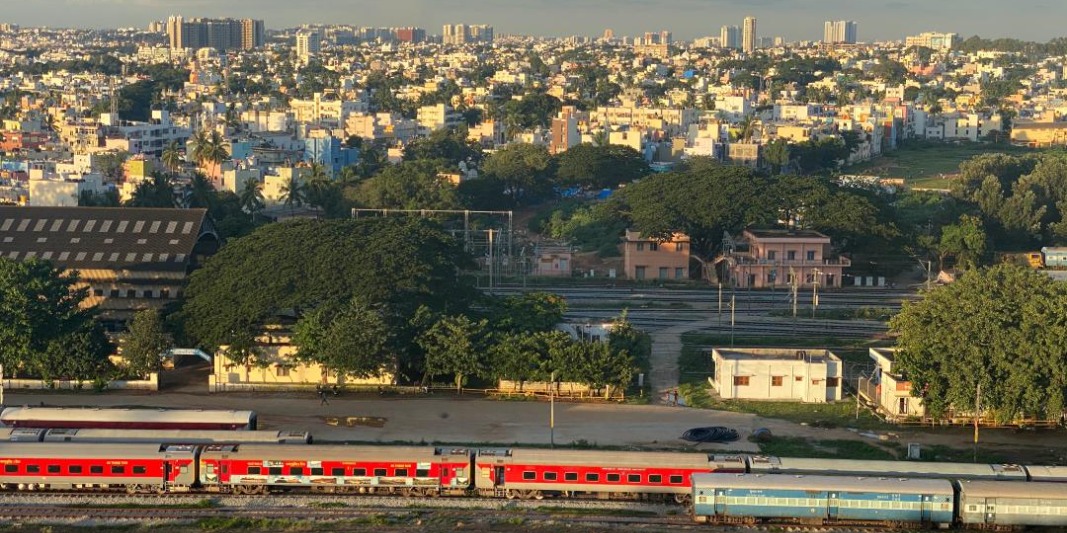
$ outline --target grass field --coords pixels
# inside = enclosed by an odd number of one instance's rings
[[[958,173],[960,163],[978,155],[997,152],[1013,154],[1033,152],[1031,149],[1003,144],[973,143],[947,143],[914,141],[903,145],[899,149],[889,152],[878,158],[845,168],[843,172],[853,174],[873,174],[885,178],[903,178],[910,185],[916,187],[945,189],[950,187],[952,176]]]

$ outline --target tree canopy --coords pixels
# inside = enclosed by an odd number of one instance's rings
[[[112,350],[101,326],[95,321],[93,309],[79,307],[89,292],[86,287],[78,287],[77,273],[63,273],[48,262],[36,259],[21,262],[0,258],[0,361],[8,375],[23,375],[49,380],[65,378],[70,379],[89,379],[97,376],[100,367],[107,365],[107,357]]]
[[[1067,359],[1063,355],[1063,339],[1067,334],[1067,286],[1039,273],[1020,267],[1003,264],[991,268],[968,271],[953,284],[928,291],[920,301],[904,303],[901,313],[892,319],[891,327],[898,334],[896,367],[912,384],[912,394],[921,397],[930,413],[937,417],[951,410],[973,413],[979,389],[982,409],[995,415],[998,421],[1009,421],[1020,415],[1059,418],[1067,404]]]
[[[589,144],[582,144],[571,148],[559,155],[557,177],[559,184],[565,186],[579,186],[593,189],[614,188],[641,178],[650,173],[650,168],[640,153],[632,148],[618,145],[596,146]]]
[[[249,235],[232,241],[190,276],[186,301],[182,309],[187,331],[204,346],[247,344],[265,322],[276,320],[279,314],[296,312],[298,316],[307,309],[347,302],[358,296],[365,304],[385,306],[391,326],[406,321],[420,304],[435,310],[463,310],[474,297],[474,290],[457,272],[470,265],[470,259],[455,240],[430,221],[417,218],[382,218],[378,219],[296,221],[261,227]]]

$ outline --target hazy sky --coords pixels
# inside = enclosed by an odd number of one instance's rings
[[[954,31],[966,37],[975,34],[991,37],[1008,36],[1041,41],[1067,34],[1061,27],[1067,18],[1067,3],[1062,0],[0,0],[0,20],[28,26],[74,27],[146,27],[149,21],[164,19],[167,15],[252,17],[264,19],[268,28],[292,27],[304,23],[342,23],[369,26],[419,26],[439,35],[443,23],[486,23],[495,26],[496,32],[547,35],[600,35],[605,28],[613,28],[616,35],[639,35],[645,31],[672,30],[677,40],[717,34],[723,24],[740,25],[744,15],[756,15],[760,36],[782,36],[790,40],[821,38],[823,20],[853,19],[859,23],[859,40],[896,39],[923,31]]]

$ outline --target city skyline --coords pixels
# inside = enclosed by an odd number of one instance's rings
[[[1067,15],[1067,5],[1040,0],[1024,0],[1010,4],[988,0],[948,0],[927,3],[917,0],[891,0],[887,2],[832,0],[761,0],[754,2],[719,0],[585,0],[521,2],[517,0],[395,0],[386,4],[361,0],[310,0],[298,3],[285,0],[40,0],[6,6],[4,21],[27,26],[114,28],[121,27],[147,27],[149,22],[180,14],[189,17],[250,17],[265,20],[267,28],[276,29],[311,23],[349,24],[360,26],[420,26],[436,34],[445,23],[467,22],[496,26],[498,34],[522,34],[552,36],[580,35],[597,36],[610,26],[618,37],[640,35],[651,26],[670,29],[680,40],[716,35],[722,25],[739,25],[746,15],[759,19],[759,37],[781,36],[789,40],[821,40],[823,24],[828,19],[856,20],[864,28],[862,40],[901,40],[907,35],[927,31],[957,32],[963,38],[975,35],[1045,41],[1063,34],[1057,22]]]

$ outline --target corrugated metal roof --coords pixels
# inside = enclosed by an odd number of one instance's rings
[[[15,442],[0,442],[0,458],[63,458],[67,459],[88,458],[102,459],[107,458],[136,459],[160,459],[164,456],[160,452],[160,444],[90,443],[80,443],[76,444],[66,443]]]
[[[514,449],[507,463],[515,464],[538,465],[563,465],[651,467],[710,468],[712,464],[707,453],[696,453],[646,452],[641,453],[609,451],[583,450],[562,450]]]
[[[315,445],[311,447],[299,445],[284,445],[241,444],[236,452],[203,451],[203,457],[209,457],[219,455],[228,455],[232,458],[259,460],[317,460],[409,462],[430,462],[439,461],[443,456],[437,455],[434,447],[385,446]],[[451,457],[463,458],[467,456],[457,454]]]
[[[0,257],[18,260],[47,256],[57,267],[72,270],[104,269],[117,270],[184,270],[199,238],[205,230],[206,209],[103,208],[97,207],[30,207],[0,206]]]
[[[750,460],[752,472],[783,473],[838,473],[874,476],[967,478],[998,479],[1013,479],[1026,480],[1026,474],[1019,465],[1001,465],[931,462],[868,460],[855,460],[773,457],[754,457]]]

